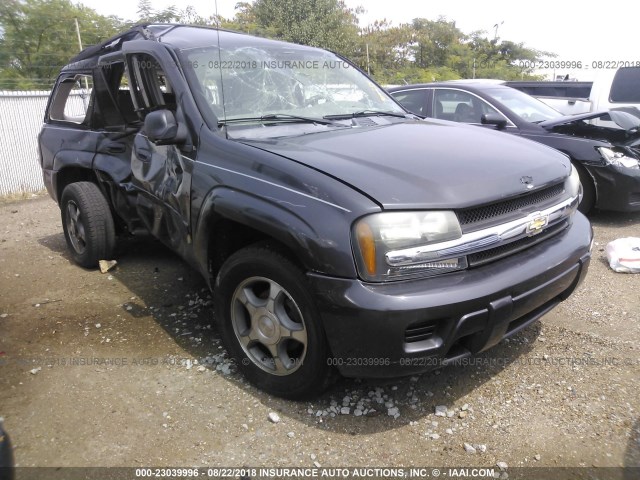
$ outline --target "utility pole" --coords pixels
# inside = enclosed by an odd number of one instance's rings
[[[80,51],[84,50],[83,49],[80,32],[79,25],[77,17],[74,18],[78,42]]]
[[[366,56],[367,70],[367,74],[370,75],[370,65],[369,50],[369,46],[367,42],[366,45]]]
[[[78,42],[80,51],[84,50],[83,49],[80,32],[79,25],[77,17],[74,17],[75,24],[77,37]],[[88,82],[86,76],[84,76],[84,80],[85,88],[88,92],[89,88]]]

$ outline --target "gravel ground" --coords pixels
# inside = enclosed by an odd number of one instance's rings
[[[597,242],[588,278],[571,298],[527,330],[464,365],[445,368],[415,377],[384,381],[341,380],[314,402],[290,402],[267,395],[248,385],[227,359],[211,316],[210,296],[201,278],[174,255],[155,242],[136,240],[120,244],[116,268],[107,274],[74,266],[67,255],[57,206],[46,196],[0,205],[0,413],[13,442],[18,466],[318,466],[329,467],[386,466],[494,466],[503,461],[509,466],[640,466],[639,374],[640,370],[640,275],[616,274],[608,268],[604,252],[605,243],[622,236],[640,236],[640,215],[597,214],[592,217]]]

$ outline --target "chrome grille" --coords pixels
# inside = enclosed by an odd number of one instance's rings
[[[519,252],[531,247],[557,234],[566,228],[569,223],[568,219],[563,221],[548,228],[539,234],[532,237],[526,237],[501,246],[475,253],[468,256],[469,267],[474,267],[482,265]]]
[[[482,206],[458,210],[456,212],[463,232],[470,232],[484,227],[488,224],[502,223],[512,217],[516,217],[521,215],[523,211],[527,213],[550,206],[559,197],[564,193],[564,183],[559,183],[518,197]]]

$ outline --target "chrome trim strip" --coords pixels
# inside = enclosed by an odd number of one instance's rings
[[[450,241],[387,252],[385,258],[387,264],[392,267],[400,267],[467,255],[485,250],[529,236],[534,236],[573,214],[576,210],[580,199],[576,196],[568,199],[561,203],[543,210],[532,213],[525,217],[500,225],[462,235],[460,238]],[[542,218],[547,220],[544,229],[531,231],[532,224]]]

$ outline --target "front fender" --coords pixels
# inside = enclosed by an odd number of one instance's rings
[[[194,247],[195,261],[204,277],[210,282],[210,275],[207,270],[209,263],[209,246],[217,234],[216,227],[223,220],[228,220],[250,228],[283,244],[291,251],[307,270],[342,277],[356,278],[356,269],[350,245],[350,229],[352,212],[332,205],[311,201],[296,203],[269,196],[259,196],[246,192],[235,190],[225,186],[220,186],[211,190],[204,200],[194,234]]]

